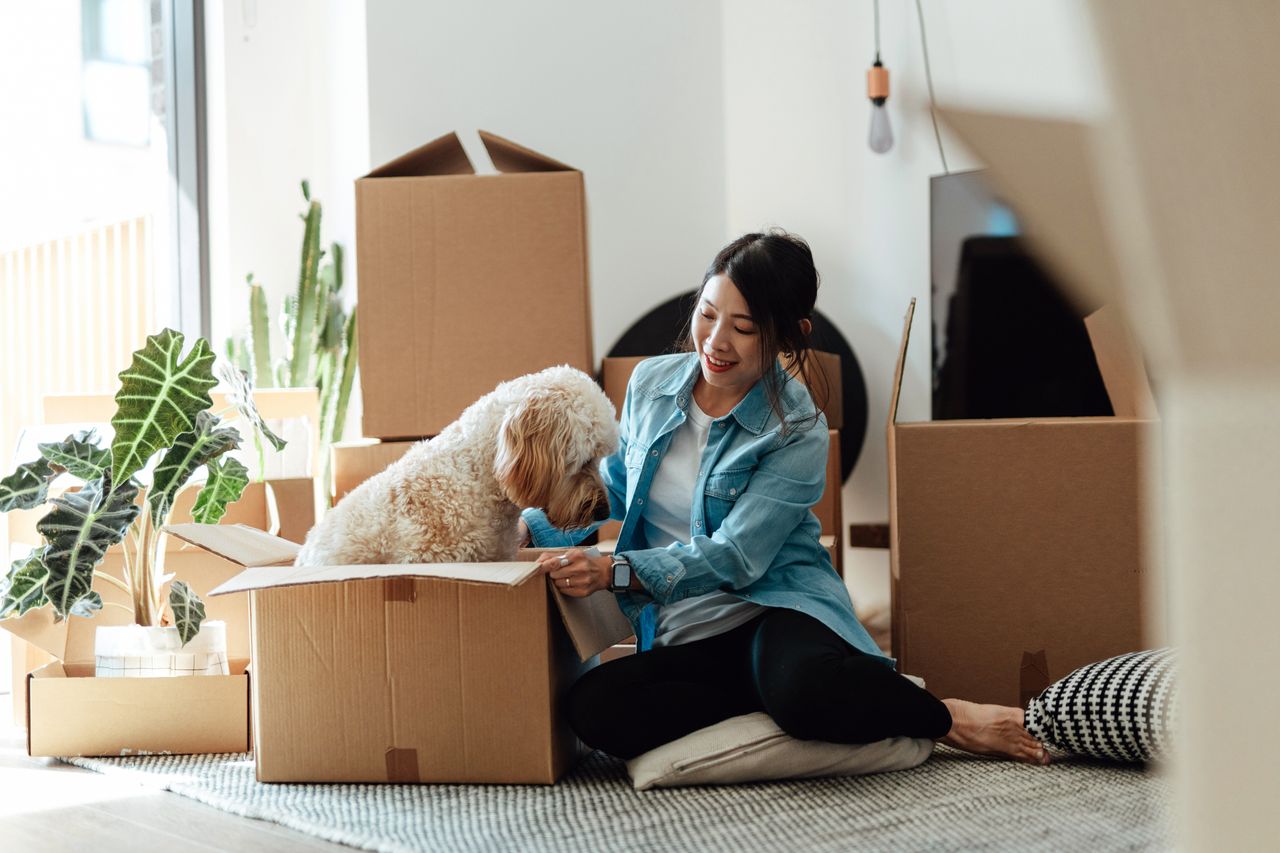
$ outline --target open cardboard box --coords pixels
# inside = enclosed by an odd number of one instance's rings
[[[0,625],[35,649],[56,659],[26,675],[13,702],[21,708],[28,735],[28,753],[33,756],[82,756],[152,753],[242,752],[249,748],[248,707],[249,613],[247,595],[208,598],[208,592],[237,573],[234,567],[172,537],[166,542],[165,568],[189,584],[205,601],[207,619],[226,621],[230,675],[165,678],[94,678],[96,627],[132,623],[131,612],[107,605],[93,618],[72,617],[55,623],[51,608],[41,608]],[[282,528],[301,538],[312,524],[313,487],[311,478],[272,481]],[[249,484],[240,501],[230,505],[222,524],[249,524],[267,527],[272,521],[264,483]],[[119,544],[109,549],[98,569],[119,579],[123,578],[124,552]],[[116,586],[97,578],[92,586],[104,599],[130,608],[128,597]],[[32,541],[21,532],[48,508],[12,513],[17,542]],[[173,518],[188,518],[198,489],[188,487],[177,496]],[[36,651],[28,651],[27,660],[39,660]]]
[[[367,782],[554,783],[572,766],[580,747],[560,712],[564,692],[596,655],[633,633],[611,594],[599,593],[580,600],[559,595],[533,563],[538,551],[522,552],[520,562],[293,567],[297,545],[248,527],[184,524],[166,527],[171,534],[232,561],[244,570],[213,592],[213,597],[249,593],[252,613],[253,731],[258,780],[272,782]]]
[[[384,164],[356,181],[357,259],[361,293],[359,358],[365,435],[393,439],[437,435],[468,406],[503,381],[553,365],[567,364],[590,373],[593,363],[587,268],[584,183],[581,171],[483,130],[479,136],[498,174],[476,174],[457,136],[452,132]],[[554,334],[531,334],[529,329],[555,329]]]
[[[915,303],[913,299],[906,317],[888,418],[891,530],[892,648],[901,670],[924,677],[934,694],[1020,707],[1045,687],[1082,665],[1144,647],[1143,585],[1149,569],[1142,528],[1145,510],[1140,470],[1156,420],[1153,400],[1141,360],[1113,308],[1100,309],[1085,321],[1115,416],[898,422],[898,404]]]

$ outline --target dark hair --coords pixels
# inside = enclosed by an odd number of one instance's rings
[[[760,338],[761,369],[770,406],[782,424],[784,434],[796,427],[807,428],[817,422],[817,414],[788,422],[781,400],[783,384],[803,375],[816,410],[821,410],[829,391],[825,374],[816,359],[811,359],[809,341],[801,327],[801,320],[811,320],[820,281],[809,245],[801,237],[776,228],[763,233],[750,233],[737,238],[719,251],[707,269],[694,301],[695,310],[708,281],[717,275],[725,275],[734,284],[746,302]],[[771,366],[781,355],[786,373],[781,381]],[[682,338],[685,348],[691,347],[691,312]]]

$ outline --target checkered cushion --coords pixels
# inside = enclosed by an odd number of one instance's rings
[[[1026,712],[1026,729],[1052,749],[1125,762],[1141,762],[1164,757],[1170,749],[1176,720],[1175,710],[1176,692],[1174,654],[1172,648],[1131,653],[1082,667],[1049,687],[1029,703]]]

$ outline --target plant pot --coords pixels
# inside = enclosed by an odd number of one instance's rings
[[[205,621],[198,634],[183,646],[176,627],[112,626],[98,626],[95,637],[96,677],[104,678],[125,677],[171,677],[201,675],[229,675],[226,645],[226,627],[223,621]]]

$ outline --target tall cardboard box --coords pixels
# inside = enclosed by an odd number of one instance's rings
[[[564,693],[589,660],[630,633],[630,627],[608,592],[577,600],[558,594],[533,562],[536,552],[525,553],[522,562],[500,563],[292,567],[298,546],[247,527],[186,524],[169,527],[170,532],[247,568],[212,594],[251,594],[253,678],[253,735],[258,780],[274,782],[424,782],[552,784],[569,770],[580,748],[560,712]]]
[[[116,755],[143,752],[199,753],[244,751],[249,747],[248,710],[249,611],[247,595],[208,599],[208,592],[237,573],[235,567],[171,536],[166,546],[165,569],[188,583],[205,601],[207,619],[226,621],[230,675],[147,679],[95,678],[94,640],[97,626],[131,624],[131,612],[107,605],[94,618],[73,617],[56,623],[49,607],[0,624],[26,645],[21,688],[14,697],[28,734],[28,753],[35,756]],[[222,523],[278,527],[300,541],[313,522],[314,489],[311,477],[250,484],[240,501],[230,505]],[[8,513],[14,543],[36,543],[35,522],[49,510],[44,508]],[[123,577],[124,557],[120,544],[110,548],[98,569],[118,579]],[[97,578],[92,587],[107,601],[129,607],[128,597],[116,586]],[[198,489],[186,488],[175,500],[174,518],[187,520]],[[277,516],[273,517],[267,497],[268,487],[277,497]]]
[[[360,371],[363,393],[363,434],[377,438],[417,438],[438,434],[469,405],[502,381],[557,364],[568,364],[589,373],[593,368],[582,172],[483,130],[479,135],[500,175],[476,175],[455,133],[445,135],[378,168],[356,182],[357,249],[360,295]]]
[[[1144,647],[1143,580],[1149,568],[1142,531],[1145,509],[1140,473],[1146,442],[1155,424],[1154,407],[1142,363],[1116,316],[1105,308],[1085,321],[1115,416],[898,422],[897,407],[915,302],[907,313],[891,399],[888,426],[891,528],[892,649],[901,670],[924,678],[934,694],[1020,707],[1043,688],[1081,665]]]

